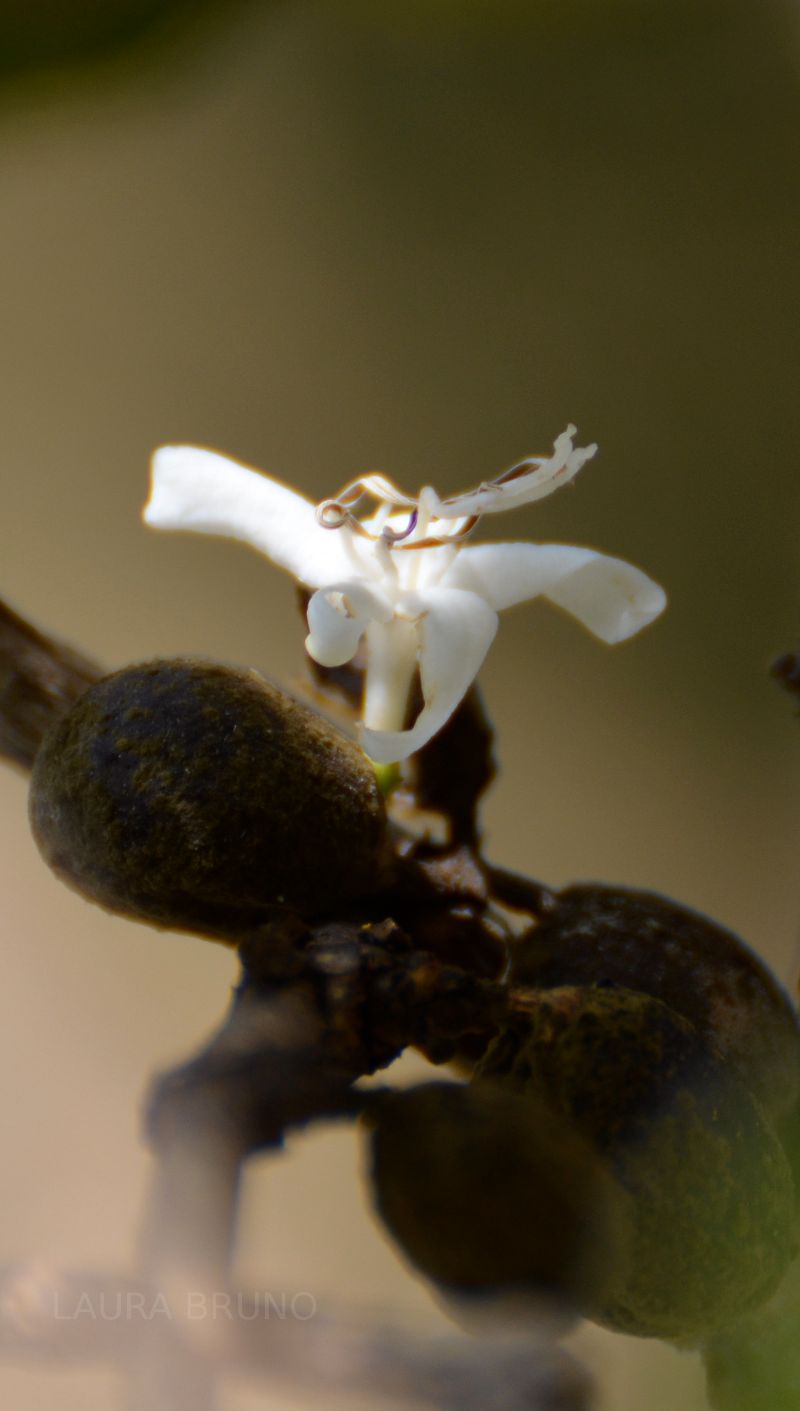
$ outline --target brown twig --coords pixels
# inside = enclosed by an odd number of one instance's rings
[[[449,821],[451,842],[476,847],[479,840],[478,808],[481,798],[495,777],[496,769],[493,746],[494,737],[478,687],[472,686],[457,709],[443,728],[413,759],[414,795],[420,807],[441,811]]]
[[[23,769],[30,769],[44,733],[102,673],[99,667],[79,653],[59,642],[44,636],[0,602],[0,755]]]
[[[245,1158],[262,1146],[279,1142],[290,1115],[298,1121],[347,1104],[347,1094],[354,1075],[320,1062],[321,1020],[311,994],[288,986],[263,996],[257,1005],[247,990],[238,995],[228,1020],[204,1051],[188,1064],[157,1081],[149,1103],[148,1126],[156,1160],[140,1250],[143,1276],[184,1314],[178,1315],[179,1335],[151,1340],[133,1369],[129,1384],[129,1411],[208,1411],[216,1405],[214,1379],[208,1368],[199,1388],[196,1383],[197,1358],[212,1362],[232,1356],[227,1344],[236,1336],[227,1321],[186,1319],[190,1296],[212,1304],[229,1290],[229,1263],[235,1241],[240,1179]]]
[[[290,1296],[235,1290],[219,1293],[214,1304],[193,1290],[189,1313],[168,1303],[153,1285],[119,1276],[17,1265],[0,1268],[0,1355],[21,1365],[111,1365],[127,1375],[131,1367],[140,1367],[156,1342],[173,1351],[183,1343],[197,1400],[184,1405],[203,1406],[203,1388],[232,1373],[258,1375],[277,1387],[289,1383],[316,1405],[324,1395],[381,1397],[453,1411],[581,1411],[588,1407],[588,1381],[575,1362],[532,1325],[522,1338],[493,1343],[459,1336],[436,1337],[401,1326],[356,1320],[343,1309],[319,1309],[313,1295],[299,1291]],[[224,1329],[225,1337],[191,1337],[191,1329]],[[150,1411],[166,1407],[151,1383]]]
[[[512,910],[519,911],[535,918],[539,919],[551,913],[557,905],[556,894],[544,884],[520,874],[494,864],[484,863],[483,866],[492,897]]]
[[[208,1307],[229,1296],[229,1262],[235,1239],[238,1191],[243,1163],[251,1153],[281,1144],[288,1129],[325,1116],[351,1117],[374,1098],[353,1088],[356,1079],[388,1063],[405,1045],[416,1042],[435,1058],[451,1057],[479,1027],[495,1026],[506,1001],[503,989],[415,950],[410,939],[389,921],[381,925],[329,924],[310,931],[288,919],[258,931],[242,949],[245,973],[225,1022],[196,1058],[155,1082],[148,1108],[148,1132],[157,1158],[141,1249],[143,1277],[173,1308],[186,1309],[199,1301]],[[241,1331],[228,1320],[190,1321],[183,1317],[168,1336],[153,1337],[129,1372],[130,1411],[143,1411],[156,1403],[162,1411],[208,1411],[216,1404],[213,1371],[241,1353]],[[327,1326],[310,1345],[304,1331],[287,1330],[282,1337],[298,1347],[297,1361],[308,1371],[308,1357],[332,1358],[335,1337],[346,1339],[351,1376],[344,1389],[412,1393],[407,1351],[392,1349],[385,1334]],[[475,1379],[472,1351],[417,1351],[417,1392],[441,1406],[485,1405],[464,1400]],[[208,1366],[200,1388],[196,1385],[197,1356]],[[515,1390],[509,1405],[520,1402]]]

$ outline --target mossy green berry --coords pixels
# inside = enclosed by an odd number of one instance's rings
[[[645,891],[592,883],[573,885],[558,894],[553,911],[526,934],[512,952],[511,984],[547,989],[565,985],[615,985],[659,999],[690,1022],[730,1062],[770,1114],[779,1119],[794,1108],[800,1098],[800,1033],[797,1011],[767,966],[737,935],[704,916],[665,897]]]
[[[692,1343],[735,1321],[770,1297],[796,1252],[794,1187],[788,1160],[769,1119],[735,1070],[684,1017],[653,996],[618,988],[565,986],[551,990],[518,992],[516,1018],[493,1043],[476,1071],[475,1083],[494,1082],[535,1099],[537,1109],[542,1101],[586,1139],[630,1198],[633,1222],[631,1256],[605,1295],[586,1310],[595,1319],[619,1331]]]

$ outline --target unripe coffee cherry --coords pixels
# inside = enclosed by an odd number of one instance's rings
[[[371,765],[362,752],[316,715],[253,673],[190,659],[136,665],[107,677],[91,688],[46,736],[34,765],[30,801],[32,830],[45,859],[61,878],[104,907],[157,925],[230,938],[255,925],[276,905],[315,915],[375,889],[380,882],[386,846],[384,806]]]
[[[494,1081],[547,1104],[587,1139],[631,1200],[633,1226],[630,1264],[621,1267],[608,1293],[587,1310],[592,1318],[619,1331],[693,1343],[768,1299],[795,1253],[794,1188],[787,1157],[759,1105],[731,1067],[685,1018],[654,997],[627,990],[572,986],[545,991],[523,991],[517,996],[518,1018],[493,1042],[476,1073],[476,1082]]]
[[[512,984],[547,989],[564,985],[618,985],[661,1000],[709,1038],[773,1116],[779,1117],[793,1109],[800,1097],[800,1036],[796,1011],[768,968],[736,935],[704,917],[655,893],[584,883],[559,893],[553,913],[523,937],[512,954]]]
[[[371,1179],[375,1203],[381,1218],[412,1263],[448,1294],[473,1298],[524,1293],[552,1294],[573,1304],[603,1296],[609,1275],[623,1260],[629,1222],[625,1196],[577,1132],[542,1104],[488,1084],[476,1087],[431,1083],[383,1097],[370,1111]]]

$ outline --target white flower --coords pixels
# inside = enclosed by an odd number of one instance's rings
[[[539,499],[573,478],[597,448],[574,449],[572,425],[557,438],[551,458],[530,458],[473,492],[443,500],[428,486],[415,498],[405,495],[382,475],[367,474],[318,507],[283,484],[210,450],[185,446],[162,447],[153,458],[151,495],[144,512],[145,523],[157,528],[223,535],[247,542],[314,591],[309,604],[307,651],[322,666],[336,666],[351,660],[364,637],[367,649],[362,744],[376,762],[393,763],[421,748],[448,720],[477,674],[495,634],[499,610],[541,595],[570,613],[606,643],[623,641],[653,620],[665,606],[665,592],[637,568],[587,548],[553,544],[503,543],[464,546],[464,541],[483,513],[494,513]],[[411,729],[403,728],[417,669],[424,705]],[[377,510],[364,520],[354,513],[365,499],[377,502]]]

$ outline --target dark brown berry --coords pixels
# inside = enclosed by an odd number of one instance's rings
[[[630,1262],[619,1267],[611,1292],[587,1310],[593,1318],[623,1332],[693,1343],[767,1300],[795,1253],[794,1185],[784,1150],[756,1100],[731,1067],[685,1018],[654,997],[621,988],[572,987],[517,993],[515,1018],[489,1049],[476,1074],[476,1082],[495,1082],[548,1105],[589,1142],[630,1199],[633,1223]]]
[[[625,1213],[626,1197],[578,1133],[541,1103],[495,1087],[432,1083],[387,1096],[371,1111],[371,1177],[375,1203],[382,1219],[411,1262],[447,1293],[476,1298],[525,1292],[554,1295],[573,1303],[601,1296],[610,1272],[619,1264],[630,1223]]]
[[[790,1112],[800,1098],[800,1036],[796,1009],[764,963],[734,934],[697,913],[651,892],[582,883],[559,893],[553,913],[521,939],[512,956],[512,984],[546,989],[566,985],[618,985],[661,1000],[711,1040],[774,1117]]]
[[[381,878],[386,845],[384,806],[372,767],[362,752],[319,717],[255,674],[194,660],[173,660],[126,668],[92,686],[45,738],[33,771],[30,805],[33,833],[46,860],[64,880],[104,907],[160,926],[191,930],[230,940],[258,923],[272,907],[290,907],[314,916],[375,889]]]

